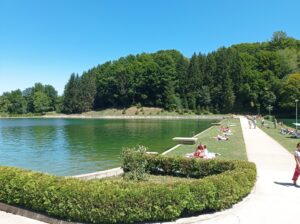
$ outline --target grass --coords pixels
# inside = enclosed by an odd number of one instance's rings
[[[231,126],[230,128],[233,134],[234,135],[230,136],[228,141],[219,141],[214,138],[219,134],[221,134],[220,130],[220,126],[213,126],[208,129],[200,134],[197,138],[198,138],[196,145],[182,145],[175,149],[166,155],[177,155],[184,156],[188,153],[194,152],[198,144],[205,144],[210,152],[220,153],[221,156],[216,157],[222,159],[236,159],[247,160],[247,156],[246,151],[244,140],[240,123],[240,120],[237,118],[232,118],[230,119],[225,119],[220,122],[225,126],[229,124],[228,123],[232,124],[236,124],[236,126]]]
[[[149,174],[144,182],[148,182],[160,184],[165,184],[182,182],[182,181],[186,182],[190,182],[195,181],[195,178],[181,177],[172,176],[162,175],[155,175]],[[105,178],[98,180],[93,180],[96,181],[103,181],[110,180],[115,182],[116,184],[120,182],[123,182],[124,180],[121,174],[118,176]]]
[[[92,117],[111,116],[184,116],[184,117],[197,115],[192,111],[188,110],[186,111],[182,111],[182,113],[179,113],[175,111],[168,111],[161,108],[151,107],[141,107],[133,106],[131,107],[122,109],[118,108],[110,108],[97,111],[93,111],[85,112],[81,114],[80,115],[88,117]],[[215,116],[229,116],[231,115],[214,114],[206,112],[207,113],[200,114],[206,116],[204,117]],[[64,115],[66,114],[61,114],[54,112],[47,112],[46,115],[51,116],[57,116]]]
[[[140,116],[167,116],[177,116],[184,115],[182,116],[194,115],[198,115],[191,111],[187,110],[187,111],[181,113],[181,114],[175,111],[168,111],[161,108],[151,107],[144,107],[130,106],[132,107],[121,109],[111,108],[98,111],[93,111],[85,113],[85,114],[90,115],[103,116],[104,115],[115,115],[122,116],[120,115],[131,116],[137,115]],[[211,115],[211,113],[205,113],[205,115]]]
[[[144,107],[130,106],[132,107],[122,109],[120,108],[109,108],[101,110],[84,112],[80,114],[68,114],[58,113],[55,111],[47,112],[42,114],[40,113],[16,114],[2,113],[0,111],[0,118],[13,117],[59,117],[67,117],[74,118],[78,117],[83,118],[85,117],[90,118],[96,118],[106,116],[133,116],[131,117],[137,116],[141,117],[145,116],[158,117],[182,117],[186,118],[187,117],[191,117],[200,115],[204,117],[232,117],[232,114],[215,114],[208,112],[204,112],[200,114],[196,114],[194,111],[188,110],[183,110],[179,113],[178,111],[168,111],[161,108],[153,107]]]
[[[275,140],[280,144],[286,149],[290,152],[292,153],[295,151],[296,145],[299,141],[300,143],[300,139],[294,138],[293,138],[289,135],[284,135],[280,133],[280,128],[282,128],[278,125],[277,124],[277,128],[275,128],[273,122],[271,122],[267,120],[265,120],[265,122],[266,126],[263,127],[259,126],[263,131]],[[260,123],[259,124],[260,126]]]

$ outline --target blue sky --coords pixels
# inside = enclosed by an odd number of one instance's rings
[[[154,52],[161,49],[176,49],[182,52],[185,56],[190,57],[194,51],[206,53],[221,47],[243,42],[259,42],[269,40],[274,31],[283,30],[290,36],[300,39],[299,16],[300,1],[294,0],[225,0],[110,0],[0,0],[0,93],[18,88],[23,89],[31,86],[36,82],[53,85],[62,95],[64,86],[72,72],[81,74],[85,70],[109,60],[117,59],[122,56],[144,52]]]

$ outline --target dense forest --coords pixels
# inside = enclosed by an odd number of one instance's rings
[[[3,93],[0,97],[0,112],[16,114],[33,113],[42,113],[50,111],[55,111],[67,113],[78,113],[112,107],[117,108],[125,108],[135,105],[163,108],[167,110],[176,110],[179,114],[188,111],[193,111],[199,114],[208,112],[217,113],[242,112],[263,113],[273,110],[278,113],[293,113],[295,106],[295,99],[300,99],[300,41],[288,36],[285,32],[280,31],[274,33],[270,41],[258,43],[244,43],[231,46],[227,48],[222,47],[215,51],[207,54],[194,53],[191,58],[187,58],[178,51],[174,50],[164,50],[149,54],[145,53],[123,57],[115,61],[110,61],[88,70],[81,75],[71,74],[70,78],[65,87],[63,96],[58,96],[57,91],[51,86],[38,83],[33,87],[25,89],[24,91],[18,90]]]

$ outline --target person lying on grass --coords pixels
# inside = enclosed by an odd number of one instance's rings
[[[212,137],[218,140],[219,141],[226,141],[230,139],[225,135],[223,136],[218,134],[217,137]]]
[[[232,135],[232,131],[231,130],[228,126],[226,127],[221,126],[220,129],[220,130],[225,136],[230,135]]]

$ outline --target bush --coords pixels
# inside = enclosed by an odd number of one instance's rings
[[[142,107],[141,103],[137,103],[136,105],[137,109],[140,109]]]
[[[273,121],[273,116],[271,115],[265,115],[264,118],[266,120]]]
[[[144,156],[147,150],[148,149],[143,146],[139,146],[136,148],[126,148],[122,150],[122,152],[121,156],[123,160],[123,167],[122,167],[125,172],[123,176],[125,180],[146,180],[147,176],[146,169],[147,165],[147,161],[145,157]]]
[[[129,172],[135,169],[134,160],[145,160],[147,165],[145,167],[145,172],[191,177],[195,178],[187,182],[185,178],[175,183],[155,183],[148,181],[93,180],[87,181],[71,178],[58,177],[9,167],[0,167],[0,201],[8,204],[15,205],[70,221],[92,223],[121,223],[154,222],[174,220],[181,216],[184,216],[223,209],[231,206],[249,193],[256,180],[256,170],[254,164],[246,161],[201,160],[181,158],[174,158],[137,153],[130,151],[124,160],[124,169]]]

